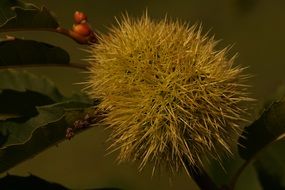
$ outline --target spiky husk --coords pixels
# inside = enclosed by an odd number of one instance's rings
[[[128,161],[141,160],[140,169],[144,167],[147,162],[154,162],[154,167],[164,163],[175,172],[185,165],[185,160],[191,165],[199,168],[203,167],[203,158],[211,158],[219,159],[222,154],[226,152],[231,153],[231,145],[235,136],[239,134],[240,129],[238,124],[244,120],[244,110],[240,103],[252,100],[248,97],[247,90],[248,86],[244,83],[247,76],[242,74],[245,68],[233,66],[234,58],[226,58],[227,48],[219,51],[214,50],[217,43],[214,39],[201,34],[201,27],[196,25],[191,27],[184,23],[167,19],[160,21],[154,21],[145,15],[139,19],[132,19],[125,15],[117,26],[111,27],[109,35],[99,35],[99,43],[92,46],[90,50],[91,54],[90,61],[90,74],[87,84],[86,92],[93,98],[98,98],[102,100],[98,109],[109,110],[104,121],[113,130],[110,137],[112,150],[119,150],[118,161]]]

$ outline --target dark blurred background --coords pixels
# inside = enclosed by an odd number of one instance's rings
[[[107,27],[114,23],[114,16],[119,17],[125,10],[132,16],[140,16],[147,8],[150,16],[154,18],[163,18],[167,13],[169,17],[175,18],[192,23],[203,23],[204,33],[210,30],[210,34],[215,35],[216,39],[222,39],[217,48],[222,48],[229,45],[233,45],[229,54],[233,55],[238,52],[237,63],[249,67],[247,72],[254,75],[250,82],[253,86],[252,91],[253,96],[259,100],[256,110],[257,113],[262,104],[270,97],[274,96],[274,92],[281,86],[285,86],[285,0],[171,0],[141,0],[137,1],[131,0],[83,0],[79,1],[63,0],[25,0],[39,6],[44,5],[54,12],[61,24],[66,28],[71,28],[73,23],[73,13],[78,10],[86,13],[93,28],[101,32],[107,32]],[[9,171],[14,174],[25,175],[31,173],[48,180],[57,182],[74,189],[114,186],[129,190],[163,189],[168,190],[193,190],[198,189],[184,172],[169,179],[167,173],[163,172],[151,178],[151,171],[149,167],[140,174],[137,170],[137,164],[122,164],[118,166],[115,162],[116,154],[106,155],[106,135],[104,130],[95,128],[78,135],[70,141],[66,141],[45,151],[31,159],[26,161]],[[55,82],[63,93],[67,95],[80,90],[81,86],[75,83],[82,82],[87,75],[76,69],[50,67],[38,69],[30,68],[28,70],[40,75],[45,75]],[[83,63],[88,54],[82,50],[87,47],[79,45],[67,38],[54,33],[42,32],[17,32],[10,35],[47,42],[66,49],[70,53],[72,62]],[[257,183],[255,173],[249,168],[236,189],[260,189]]]

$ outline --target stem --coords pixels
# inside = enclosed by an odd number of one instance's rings
[[[190,165],[187,159],[183,159],[183,161],[188,173],[196,183],[198,185],[201,190],[220,190],[211,178],[206,172],[204,169],[195,167],[195,166]]]
[[[16,28],[4,29],[0,29],[0,32],[6,32],[27,31],[42,31],[53,32],[61,34],[68,37],[72,39],[78,43],[84,45],[82,44],[91,45],[95,43],[98,43],[98,38],[96,37],[96,33],[92,31],[90,34],[91,35],[85,36],[79,35],[79,34],[71,30],[66,29],[61,27],[56,27],[58,28]]]
[[[65,67],[74,68],[86,71],[88,71],[86,63],[85,65],[82,64],[70,63],[68,64],[36,64],[18,65],[4,66],[0,66],[0,71],[1,69],[16,68],[23,68],[40,67]]]

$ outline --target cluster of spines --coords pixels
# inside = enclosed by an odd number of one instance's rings
[[[87,82],[88,86],[86,90],[91,97],[102,99],[99,109],[109,110],[104,121],[112,131],[110,139],[113,143],[110,148],[119,151],[118,161],[135,160],[141,160],[140,170],[149,162],[154,162],[154,168],[163,162],[174,171],[185,165],[185,161],[198,168],[203,167],[203,159],[212,158],[219,159],[224,152],[231,153],[231,146],[235,136],[240,134],[239,123],[245,120],[245,109],[240,105],[244,102],[251,101],[247,92],[248,87],[245,83],[247,76],[243,74],[244,67],[233,66],[234,58],[228,59],[226,56],[228,48],[218,51],[214,49],[217,43],[214,39],[202,34],[201,27],[196,25],[191,27],[184,23],[169,20],[153,21],[146,15],[139,19],[132,19],[127,16],[123,17],[122,21],[118,21],[118,27],[111,27],[110,34],[99,36],[99,43],[90,48],[91,56],[90,76]]]

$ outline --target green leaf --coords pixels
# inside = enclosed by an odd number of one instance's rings
[[[0,128],[2,139],[0,135],[0,142],[3,141],[0,147],[0,173],[5,171],[22,161],[29,158],[50,146],[51,146],[60,141],[65,139],[66,132],[67,128],[72,127],[75,121],[81,118],[85,115],[85,109],[91,106],[85,102],[70,101],[63,102],[39,107],[38,106],[37,110],[39,114],[36,116],[23,123],[21,123],[10,121],[4,121],[0,122]]]
[[[0,172],[4,172],[18,163],[57,143],[65,138],[67,128],[72,127],[75,121],[84,117],[86,109],[91,106],[90,100],[85,96],[77,94],[69,98],[63,97],[52,82],[43,77],[39,77],[24,71],[18,71],[10,69],[6,70],[0,70],[0,116],[2,115],[4,119],[0,120]],[[26,116],[24,120],[15,119],[14,117],[21,117]]]
[[[4,90],[12,90],[20,92],[24,92],[28,90],[31,91],[36,92],[47,95],[49,97],[53,100],[56,101],[61,101],[63,98],[63,96],[58,90],[54,83],[45,77],[41,76],[37,76],[33,74],[23,70],[6,69],[4,70],[0,70],[0,91]]]
[[[14,119],[13,118],[18,120],[19,121],[24,121],[29,118],[38,114],[36,107],[36,106],[40,106],[55,103],[52,99],[45,95],[35,92],[27,90],[28,91],[23,92],[19,92],[12,90],[3,90],[0,94],[0,116],[4,117],[5,118],[1,119],[0,120]]]
[[[260,118],[258,119],[249,126],[245,128],[241,138],[239,140],[239,153],[242,158],[246,160],[246,163],[254,162],[254,165],[259,177],[260,183],[263,187],[263,189],[285,189],[285,164],[284,166],[285,158],[284,152],[285,144],[282,140],[285,135],[285,99],[278,101],[271,104],[271,105],[268,109],[264,111]]]
[[[58,184],[49,182],[36,176],[32,175],[26,176],[26,177],[11,175],[10,176],[9,174],[4,177],[0,179],[0,189],[29,189],[48,190],[68,190],[68,188]],[[91,190],[121,190],[118,188],[97,188],[95,189],[88,189]]]
[[[30,40],[14,39],[16,40],[10,40],[0,41],[0,66],[4,66],[7,67],[11,66],[32,65],[36,64],[41,65],[49,64],[62,65],[68,65],[70,61],[69,55],[64,49],[41,42]]]
[[[274,102],[268,109],[264,111],[260,118],[255,121],[249,126],[245,128],[241,138],[239,140],[239,147],[238,145],[240,155],[243,159],[248,160],[252,159],[256,154],[272,143],[282,138],[285,134],[285,103],[283,99],[282,101]]]
[[[0,189],[31,189],[48,190],[50,189],[55,190],[68,190],[67,188],[61,185],[54,183],[49,182],[36,176],[32,175],[26,177],[11,175],[10,176],[9,174],[4,177],[0,179]]]
[[[19,29],[25,28],[23,29],[36,28],[49,28],[54,29],[58,27],[59,25],[57,21],[50,11],[46,8],[45,7],[39,8],[34,5],[30,3],[25,3],[19,0],[1,0],[0,3],[0,31],[4,31],[8,29]]]
[[[256,159],[254,166],[256,169],[258,176],[260,182],[263,188],[263,190],[281,190],[285,190],[285,155],[284,151],[285,147],[285,142],[283,141],[278,141],[261,152],[261,153]]]
[[[1,120],[18,117],[22,117],[27,119],[32,116],[36,116],[37,112],[36,106],[40,106],[54,103],[60,101],[64,98],[53,83],[49,80],[43,77],[36,76],[30,73],[24,71],[8,70],[0,70],[0,114]]]

